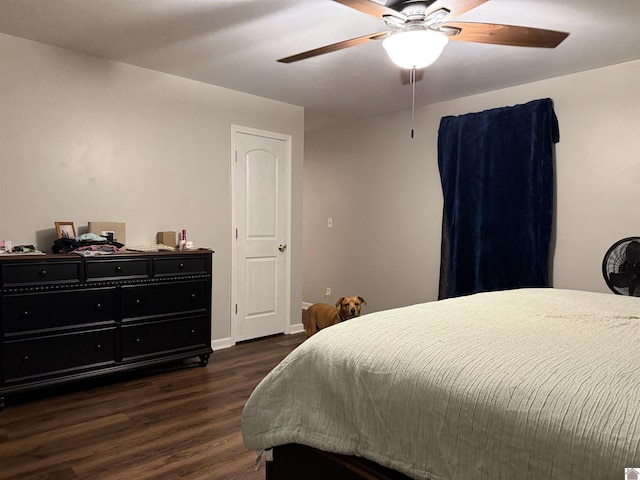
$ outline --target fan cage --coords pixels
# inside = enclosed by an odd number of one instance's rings
[[[626,250],[628,245],[633,241],[640,242],[640,237],[628,237],[618,241],[611,246],[606,253],[603,260],[602,269],[603,276],[609,288],[616,294],[629,296],[630,295],[628,287],[620,287],[612,285],[609,277],[610,273],[620,273],[620,268],[626,261]],[[635,289],[633,296],[636,297],[640,297],[640,284]]]

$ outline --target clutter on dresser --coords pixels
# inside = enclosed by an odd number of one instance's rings
[[[41,254],[42,252],[37,249],[34,245],[18,245],[14,247],[13,248],[13,252],[25,254],[26,253],[36,253]]]
[[[184,229],[182,230],[181,239],[178,245],[179,250],[186,250],[187,247],[186,246],[187,241],[186,236],[186,230]]]
[[[175,247],[178,244],[177,239],[177,233],[174,231],[163,231],[161,232],[157,232],[156,239],[156,243],[160,245],[166,245]]]
[[[8,240],[2,240],[4,241],[0,241],[0,253],[11,253],[12,251],[12,241]]]
[[[88,231],[91,233],[109,238],[110,241],[126,245],[126,222],[108,222],[100,221],[102,222],[88,221]]]
[[[108,238],[92,233],[86,233],[74,238],[63,237],[55,240],[51,250],[55,254],[65,254],[72,253],[84,256],[90,256],[114,254],[119,252],[123,249],[124,244],[114,241],[109,241]]]
[[[144,243],[131,246],[125,244],[125,230],[126,224],[122,222],[88,222],[88,232],[77,236],[74,222],[55,222],[57,237],[51,249],[53,254],[75,254],[86,257],[129,252],[147,253],[152,252],[168,252],[202,250],[208,249],[197,248],[192,240],[187,240],[186,228],[178,231],[161,231],[156,233],[156,243]]]
[[[148,245],[144,245],[130,246],[126,247],[126,250],[136,252],[148,252],[171,251],[175,251],[176,247],[164,244],[150,244]]]
[[[181,239],[178,245],[178,249],[182,251],[191,250],[195,250],[197,249],[193,241],[187,240],[186,230],[184,228],[181,235]]]
[[[75,227],[73,222],[65,222],[57,221],[54,222],[57,234],[57,238],[70,238],[72,239],[76,237]]]
[[[34,245],[19,245],[13,246],[11,241],[6,240],[4,241],[0,241],[0,256],[17,255],[44,255],[44,253],[36,248]]]

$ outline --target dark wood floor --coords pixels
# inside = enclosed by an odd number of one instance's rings
[[[240,428],[241,411],[254,386],[283,358],[304,340],[304,334],[277,336],[237,345],[228,349],[215,352],[207,368],[192,366],[159,372],[148,372],[89,382],[9,400],[10,404],[0,415],[0,480],[126,479],[130,480],[159,479],[264,480],[264,464],[257,473],[253,468],[254,452],[244,449]]]

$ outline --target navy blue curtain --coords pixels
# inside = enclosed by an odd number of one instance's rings
[[[554,198],[554,144],[559,141],[558,125],[551,99],[541,99],[524,104],[464,115],[443,117],[440,124],[438,142],[438,160],[444,197],[439,299],[454,297],[480,292],[525,287],[549,287],[549,260]]]

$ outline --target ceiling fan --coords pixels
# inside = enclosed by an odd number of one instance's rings
[[[383,45],[391,59],[399,66],[409,69],[424,68],[437,59],[448,40],[516,46],[555,48],[570,34],[563,32],[534,28],[499,24],[450,21],[454,18],[487,2],[489,0],[386,0],[384,4],[371,0],[333,0],[337,2],[383,20],[387,26],[387,30],[339,42],[277,60],[283,63],[290,63],[378,40],[384,40]]]

